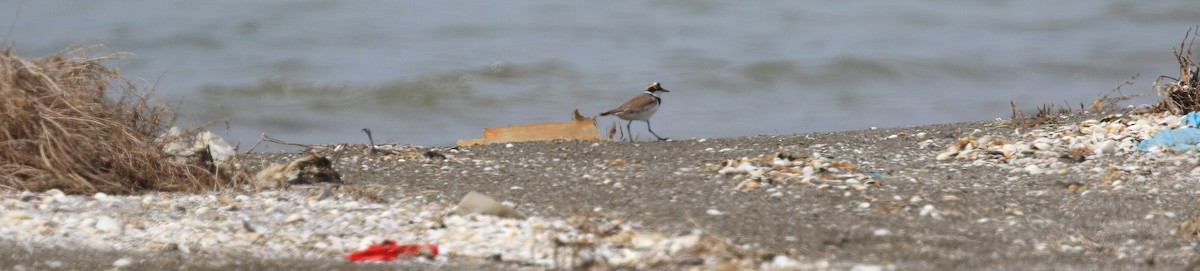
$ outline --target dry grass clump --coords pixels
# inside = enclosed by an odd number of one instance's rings
[[[162,151],[166,141],[156,139],[174,122],[173,113],[168,106],[150,103],[150,91],[140,91],[114,69],[105,67],[102,62],[118,58],[119,54],[109,54],[97,57],[89,56],[88,47],[78,47],[42,59],[27,59],[14,55],[11,48],[0,49],[0,117],[0,188],[37,191],[56,188],[68,193],[127,193],[145,190],[190,190],[214,188],[226,181],[208,171],[195,159],[176,159]]]
[[[1200,29],[1190,29],[1181,42],[1179,48],[1173,48],[1173,53],[1179,65],[1180,77],[1160,76],[1153,85],[1163,99],[1157,106],[1158,109],[1169,111],[1175,114],[1182,114],[1194,111],[1200,111],[1200,81],[1200,67],[1193,58],[1192,46],[1197,35],[1200,35]],[[1176,82],[1162,84],[1163,79],[1170,79]]]

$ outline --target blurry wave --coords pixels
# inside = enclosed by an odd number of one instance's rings
[[[1194,21],[1196,17],[1196,6],[1194,2],[1182,1],[1173,2],[1169,1],[1115,1],[1106,5],[1107,18],[1131,18],[1136,21],[1143,22],[1151,22]]]
[[[734,68],[736,74],[749,81],[759,84],[773,85],[782,84],[832,84],[843,83],[848,80],[868,80],[872,81],[900,77],[903,73],[897,62],[878,59],[870,59],[858,57],[839,57],[830,62],[821,64],[809,65],[802,64],[789,60],[778,60],[760,61]]]
[[[225,85],[213,84],[202,86],[200,91],[210,97],[266,100],[270,99],[299,100],[308,100],[313,109],[334,109],[338,106],[352,103],[359,106],[366,105],[433,105],[445,99],[468,97],[472,94],[472,88],[462,75],[448,74],[447,75],[429,76],[418,79],[394,81],[376,85],[344,83],[334,84],[305,82],[277,77],[265,79],[256,83],[241,85]]]
[[[216,99],[256,100],[272,100],[285,103],[299,103],[312,109],[321,110],[341,110],[348,106],[389,108],[397,105],[427,107],[432,107],[449,100],[466,100],[475,104],[487,103],[499,97],[493,91],[489,91],[490,96],[477,94],[475,85],[481,82],[485,84],[513,80],[552,77],[557,78],[571,78],[579,73],[564,63],[552,61],[545,61],[531,64],[512,64],[505,62],[498,62],[488,66],[462,71],[443,72],[422,76],[415,79],[395,80],[377,84],[357,83],[316,83],[282,77],[265,78],[255,83],[236,85],[210,84],[200,87],[205,96]]]
[[[473,75],[488,78],[502,79],[511,78],[525,78],[549,76],[574,76],[583,74],[572,68],[569,64],[559,61],[544,61],[527,64],[515,64],[501,61],[493,64],[487,67],[473,69],[466,72],[469,75]]]

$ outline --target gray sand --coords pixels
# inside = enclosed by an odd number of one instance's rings
[[[1153,269],[1179,269],[1192,260],[1194,241],[1173,236],[1170,232],[1184,219],[1200,216],[1192,182],[1182,186],[1169,175],[1184,174],[1194,166],[1167,167],[1168,173],[1155,168],[1144,169],[1145,182],[1128,184],[1126,189],[1104,189],[1093,175],[1073,174],[1028,175],[988,166],[970,166],[970,161],[937,161],[932,158],[954,140],[979,129],[981,134],[1010,135],[1015,127],[983,122],[825,133],[632,143],[622,142],[543,142],[503,144],[462,148],[456,153],[448,148],[433,148],[456,157],[494,161],[491,165],[389,160],[351,163],[344,156],[336,168],[347,182],[387,184],[428,194],[430,200],[453,202],[472,190],[515,203],[522,213],[550,217],[563,217],[600,209],[617,218],[676,234],[700,229],[763,253],[764,257],[779,253],[805,260],[828,260],[835,269],[861,263],[908,270]],[[798,184],[748,190],[736,190],[737,179],[698,169],[707,161],[775,154],[778,150],[800,153],[819,152],[828,157],[849,161],[862,168],[882,173],[877,185],[865,190],[819,189],[814,185]],[[243,267],[259,269],[322,269],[370,267],[341,262],[283,261],[220,256]],[[1,268],[8,269],[17,264],[32,267],[49,258],[71,263],[77,260],[60,252],[7,247],[0,250]],[[185,265],[192,269],[222,269],[227,266],[206,265],[210,256],[173,257],[133,254],[145,258],[161,257],[161,265],[146,268],[171,270]],[[298,154],[271,152],[251,155],[249,164],[282,162]],[[940,218],[919,215],[924,205],[936,205]],[[1129,158],[1117,156],[1090,161],[1100,167]],[[518,268],[481,262],[486,266],[465,265],[460,268]],[[1088,184],[1092,192],[1069,189],[1074,184]],[[626,166],[608,166],[607,161],[625,159]],[[918,148],[920,141],[933,140],[931,148]],[[88,265],[84,256],[80,268],[110,264]],[[456,270],[461,266],[439,266]],[[715,209],[722,215],[708,214]]]

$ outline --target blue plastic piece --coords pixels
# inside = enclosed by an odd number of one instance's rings
[[[1146,140],[1139,142],[1138,149],[1143,151],[1147,151],[1152,147],[1165,145],[1176,151],[1196,150],[1200,150],[1200,129],[1195,128],[1200,126],[1200,111],[1188,112],[1181,121],[1183,128],[1179,128],[1159,131]]]
[[[1192,128],[1200,127],[1200,112],[1196,111],[1187,113],[1181,124],[1186,127],[1194,127]]]
[[[1200,129],[1194,128],[1179,128],[1175,129],[1159,131],[1146,140],[1141,141],[1138,145],[1138,150],[1147,151],[1152,147],[1165,145],[1176,151],[1197,150],[1200,143]],[[1191,119],[1191,113],[1187,119]]]

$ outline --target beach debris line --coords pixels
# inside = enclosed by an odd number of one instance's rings
[[[185,162],[189,159],[195,159],[211,172],[222,173],[242,172],[237,157],[236,147],[231,145],[218,135],[206,130],[201,130],[197,132],[184,132],[178,127],[172,127],[156,139],[163,144],[163,151],[175,157],[171,157],[178,162]],[[195,136],[185,138],[184,134],[190,134]],[[191,144],[186,143],[191,138]]]
[[[398,158],[402,159],[411,158],[416,158],[417,156],[413,150],[406,150],[404,151],[392,148],[391,149],[385,148],[380,148],[379,145],[376,145],[373,139],[372,132],[369,128],[363,128],[362,131],[368,136],[368,145],[365,152],[364,151],[363,156],[382,155],[386,161],[387,160]],[[443,160],[447,159],[447,156],[440,152],[432,149],[421,152],[419,156],[429,159],[438,159]],[[457,147],[451,148],[456,149]]]
[[[385,240],[377,244],[375,244],[363,249],[348,254],[344,258],[351,261],[389,261],[397,259],[399,257],[408,257],[423,256],[431,258],[438,256],[438,247],[433,244],[411,244],[401,245],[393,240]]]
[[[128,249],[137,252],[222,253],[239,254],[268,259],[311,258],[334,258],[344,260],[352,253],[376,246],[380,248],[360,255],[364,258],[385,258],[394,252],[399,260],[412,254],[412,260],[440,264],[464,259],[493,260],[536,267],[570,269],[589,267],[604,269],[633,269],[695,267],[702,269],[731,268],[737,270],[763,267],[778,268],[801,267],[809,263],[800,258],[772,261],[765,252],[748,245],[735,245],[722,236],[699,230],[670,233],[645,228],[640,222],[623,220],[620,213],[597,209],[565,219],[531,216],[521,219],[479,214],[455,215],[455,205],[436,201],[430,202],[417,193],[394,187],[372,188],[384,195],[387,201],[375,201],[353,196],[352,191],[322,189],[320,193],[329,195],[313,197],[304,189],[271,190],[256,192],[224,190],[205,193],[148,192],[142,195],[67,195],[55,189],[40,193],[0,192],[0,239],[7,242],[47,244],[84,249]],[[395,246],[382,245],[384,240],[393,240]]]
[[[845,190],[849,189],[864,190],[880,183],[872,175],[883,175],[879,172],[871,172],[863,169],[848,161],[841,161],[823,157],[818,152],[810,155],[779,152],[770,156],[762,155],[753,158],[745,157],[734,159],[728,159],[716,162],[706,162],[701,168],[707,171],[729,176],[740,181],[733,189],[748,190],[764,186],[784,187],[798,184],[815,186],[819,189],[830,188]]]
[[[1157,144],[1156,142],[1176,142],[1172,140],[1154,138],[1167,136],[1160,133],[1186,127],[1188,116],[1173,115],[1166,112],[1136,114],[1115,114],[1096,119],[1088,119],[1076,123],[1030,129],[1018,129],[1016,135],[1011,137],[972,134],[959,138],[947,146],[945,150],[936,154],[935,159],[939,161],[970,160],[1000,164],[1010,168],[1015,172],[1024,172],[1032,175],[1061,173],[1066,171],[1069,165],[1103,157],[1117,156],[1141,150],[1150,153],[1161,153],[1173,151],[1172,144]],[[1200,115],[1191,115],[1196,117],[1200,122]],[[931,144],[932,140],[926,140]]]
[[[573,110],[571,121],[561,122],[550,122],[520,125],[487,128],[483,129],[483,138],[457,140],[457,146],[468,146],[501,143],[533,141],[568,140],[596,141],[601,140],[600,134],[594,117],[583,117],[577,108]]]
[[[340,174],[332,167],[333,163],[329,158],[311,153],[285,164],[274,164],[267,167],[257,173],[254,179],[254,184],[260,188],[277,188],[285,185],[323,183],[343,183]]]

